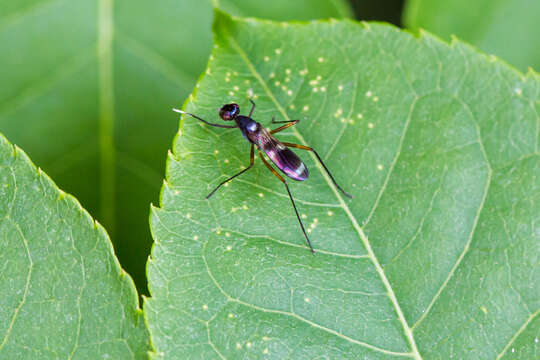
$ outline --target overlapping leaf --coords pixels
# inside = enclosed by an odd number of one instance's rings
[[[167,181],[162,190],[160,207],[153,209],[151,220],[155,245],[149,265],[150,298],[144,305],[156,358],[389,358],[394,357],[483,359],[508,356],[525,358],[538,350],[538,310],[540,306],[538,266],[540,199],[539,117],[540,81],[535,74],[524,76],[458,42],[448,45],[426,34],[417,38],[390,26],[339,21],[290,24],[234,19],[218,12],[215,28],[215,45],[208,69],[185,108],[209,120],[218,121],[216,107],[235,100],[247,114],[249,96],[257,102],[254,118],[269,127],[271,118],[302,120],[293,130],[278,134],[284,141],[308,144],[318,150],[340,183],[356,197],[352,200],[341,197],[310,153],[299,153],[310,169],[310,179],[301,183],[289,182],[317,254],[310,255],[282,184],[257,160],[254,168],[219,191],[208,202],[203,198],[214,186],[248,164],[249,146],[236,129],[213,129],[191,118],[184,118],[167,164]]]
[[[457,0],[442,0],[436,1],[414,0],[407,0],[404,19],[405,24],[414,29],[423,28],[446,38],[455,35],[489,53],[499,56],[513,65],[525,71],[532,66],[537,72],[540,68],[540,47],[538,43],[540,32],[538,21],[540,14],[540,2],[528,0],[502,0],[498,1],[484,0],[475,1]]]
[[[36,169],[22,150],[9,144],[0,134],[0,250],[0,349],[0,359],[35,359],[82,358],[147,359],[148,335],[138,304],[136,291],[131,278],[120,268],[107,235],[101,226],[95,222],[73,197],[64,193],[41,170]]]

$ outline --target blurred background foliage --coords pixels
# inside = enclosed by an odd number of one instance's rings
[[[122,266],[132,275],[140,292],[147,293],[145,267],[152,240],[148,225],[149,203],[157,204],[164,175],[166,153],[176,132],[179,119],[170,109],[182,105],[205,67],[211,47],[212,0],[164,0],[157,2],[137,0],[88,0],[80,1],[58,0],[22,0],[0,3],[0,43],[3,47],[0,62],[0,132],[25,150],[38,166],[45,170],[63,190],[76,196],[82,204],[108,231]],[[537,12],[526,13],[527,4],[538,10],[540,2],[533,0],[498,0],[491,6],[484,0],[474,7],[475,15],[470,17],[470,0],[462,8],[451,1],[431,1],[411,0],[406,5],[405,22],[412,28],[424,27],[444,37],[453,33],[499,55],[523,69],[530,65],[538,68],[539,58]],[[278,20],[305,20],[330,17],[385,21],[400,26],[404,4],[403,0],[277,0],[264,2],[256,0],[220,0],[218,6],[232,14]],[[500,21],[508,29],[518,29],[515,33],[496,26]],[[483,9],[489,9],[488,17],[481,15]],[[504,10],[513,15],[506,18]]]
[[[477,46],[481,50],[489,54],[494,54],[525,73],[529,66],[536,70],[540,69],[540,1],[535,0],[410,0],[406,4],[404,16],[404,25],[412,29],[423,28],[442,37],[446,40],[450,40],[450,35],[455,35],[460,39]]]

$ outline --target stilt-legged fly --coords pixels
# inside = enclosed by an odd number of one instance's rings
[[[250,158],[250,163],[248,167],[227,179],[222,182],[205,197],[208,199],[224,184],[247,171],[254,165],[254,149],[256,147],[261,159],[268,169],[284,184],[294,209],[298,221],[312,253],[315,253],[297,210],[297,208],[286,181],[268,162],[261,153],[261,149],[266,154],[278,169],[282,171],[285,175],[294,180],[303,181],[307,179],[309,175],[307,167],[289,147],[296,148],[313,152],[318,160],[321,164],[336,187],[347,197],[352,198],[352,196],[346,192],[339,186],[319,155],[313,148],[303,145],[279,141],[272,135],[289,127],[297,124],[300,120],[278,121],[272,119],[272,123],[284,123],[286,124],[270,131],[266,130],[261,124],[253,120],[251,117],[255,109],[255,104],[251,99],[252,107],[248,116],[240,115],[240,106],[234,103],[223,105],[219,110],[219,116],[226,121],[235,121],[235,125],[226,125],[211,123],[193,114],[176,109],[172,109],[176,112],[188,115],[208,125],[223,128],[239,128],[246,139],[251,143]]]

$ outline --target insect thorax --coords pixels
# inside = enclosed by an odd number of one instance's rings
[[[237,124],[245,138],[251,142],[256,143],[256,135],[260,129],[260,125],[255,121],[249,117],[245,116],[239,116],[235,119]]]

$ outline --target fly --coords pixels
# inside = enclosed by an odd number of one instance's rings
[[[190,116],[208,125],[223,128],[239,128],[245,138],[251,143],[250,156],[250,163],[248,167],[227,179],[223,181],[206,196],[206,200],[210,198],[221,186],[247,171],[253,167],[256,147],[261,159],[267,168],[284,184],[294,209],[298,221],[312,253],[315,253],[300,217],[295,203],[285,178],[276,171],[272,166],[264,157],[262,153],[263,151],[277,168],[288,177],[297,181],[304,181],[310,176],[307,167],[300,159],[290,148],[296,148],[313,152],[320,163],[325,170],[335,186],[347,197],[352,198],[352,195],[344,191],[337,183],[317,152],[312,147],[286,142],[281,142],[272,135],[297,124],[299,120],[276,121],[272,119],[272,124],[283,123],[284,125],[272,130],[268,131],[259,123],[252,119],[252,115],[255,109],[255,104],[251,99],[252,107],[248,116],[240,115],[240,108],[238,104],[233,103],[223,105],[219,110],[219,115],[223,121],[234,121],[236,125],[228,125],[212,123],[205,120],[193,114],[177,109],[173,109],[173,111]]]

